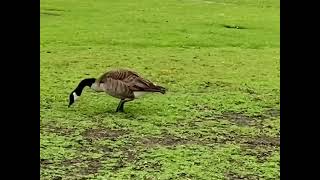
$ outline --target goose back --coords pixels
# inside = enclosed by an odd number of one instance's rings
[[[133,71],[121,69],[117,70],[114,70],[107,72],[97,79],[96,83],[101,89],[110,95],[121,99],[128,98],[132,98],[136,97],[134,92],[161,92],[160,88],[148,80],[143,78]]]

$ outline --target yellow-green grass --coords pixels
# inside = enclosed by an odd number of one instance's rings
[[[42,0],[40,10],[41,21],[40,62],[40,93],[41,179],[207,179],[280,179],[280,126],[279,43],[280,35],[279,0],[164,0],[160,1],[150,0],[135,1],[131,0]],[[106,71],[116,68],[128,68],[136,71],[151,81],[168,88],[167,94],[151,94],[126,104],[124,113],[115,113],[119,100],[86,88],[74,107],[68,108],[68,96],[82,78],[97,77]]]

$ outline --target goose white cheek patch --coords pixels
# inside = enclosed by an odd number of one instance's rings
[[[74,97],[74,101],[76,101],[79,97],[74,91],[73,95]]]

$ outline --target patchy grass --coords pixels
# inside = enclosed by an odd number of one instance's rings
[[[280,126],[279,43],[280,21],[279,1],[229,0],[166,0],[162,1],[148,0],[137,1],[127,0],[112,1],[108,0],[66,0],[43,0],[40,7],[41,27],[40,55],[41,59],[40,78],[41,83],[40,90],[40,144],[41,150],[40,159],[41,179],[208,179],[280,179]],[[166,95],[159,94],[147,95],[143,98],[126,104],[124,113],[114,113],[119,100],[86,89],[77,103],[72,108],[67,108],[69,94],[83,78],[96,77],[107,70],[120,67],[130,68],[137,71],[145,77],[170,89]]]

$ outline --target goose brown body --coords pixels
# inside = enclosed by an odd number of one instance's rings
[[[135,93],[136,92],[159,92],[164,94],[165,93],[165,89],[163,87],[155,85],[155,84],[148,80],[141,77],[135,72],[129,70],[125,70],[119,69],[121,70],[115,70],[107,72],[101,76],[96,80],[95,85],[94,85],[97,91],[103,91],[114,97],[121,99],[132,99],[136,98]]]
[[[89,86],[92,89],[98,92],[105,92],[110,95],[121,100],[117,108],[117,111],[123,111],[123,106],[125,102],[131,101],[146,93],[151,92],[159,92],[165,94],[166,90],[164,87],[156,85],[150,81],[139,76],[136,72],[128,70],[122,69],[117,69],[119,70],[114,70],[106,72],[97,79],[93,78],[85,79],[80,82],[78,86],[70,95],[70,100],[69,107],[74,101],[76,99],[81,95],[82,90],[85,86]]]

